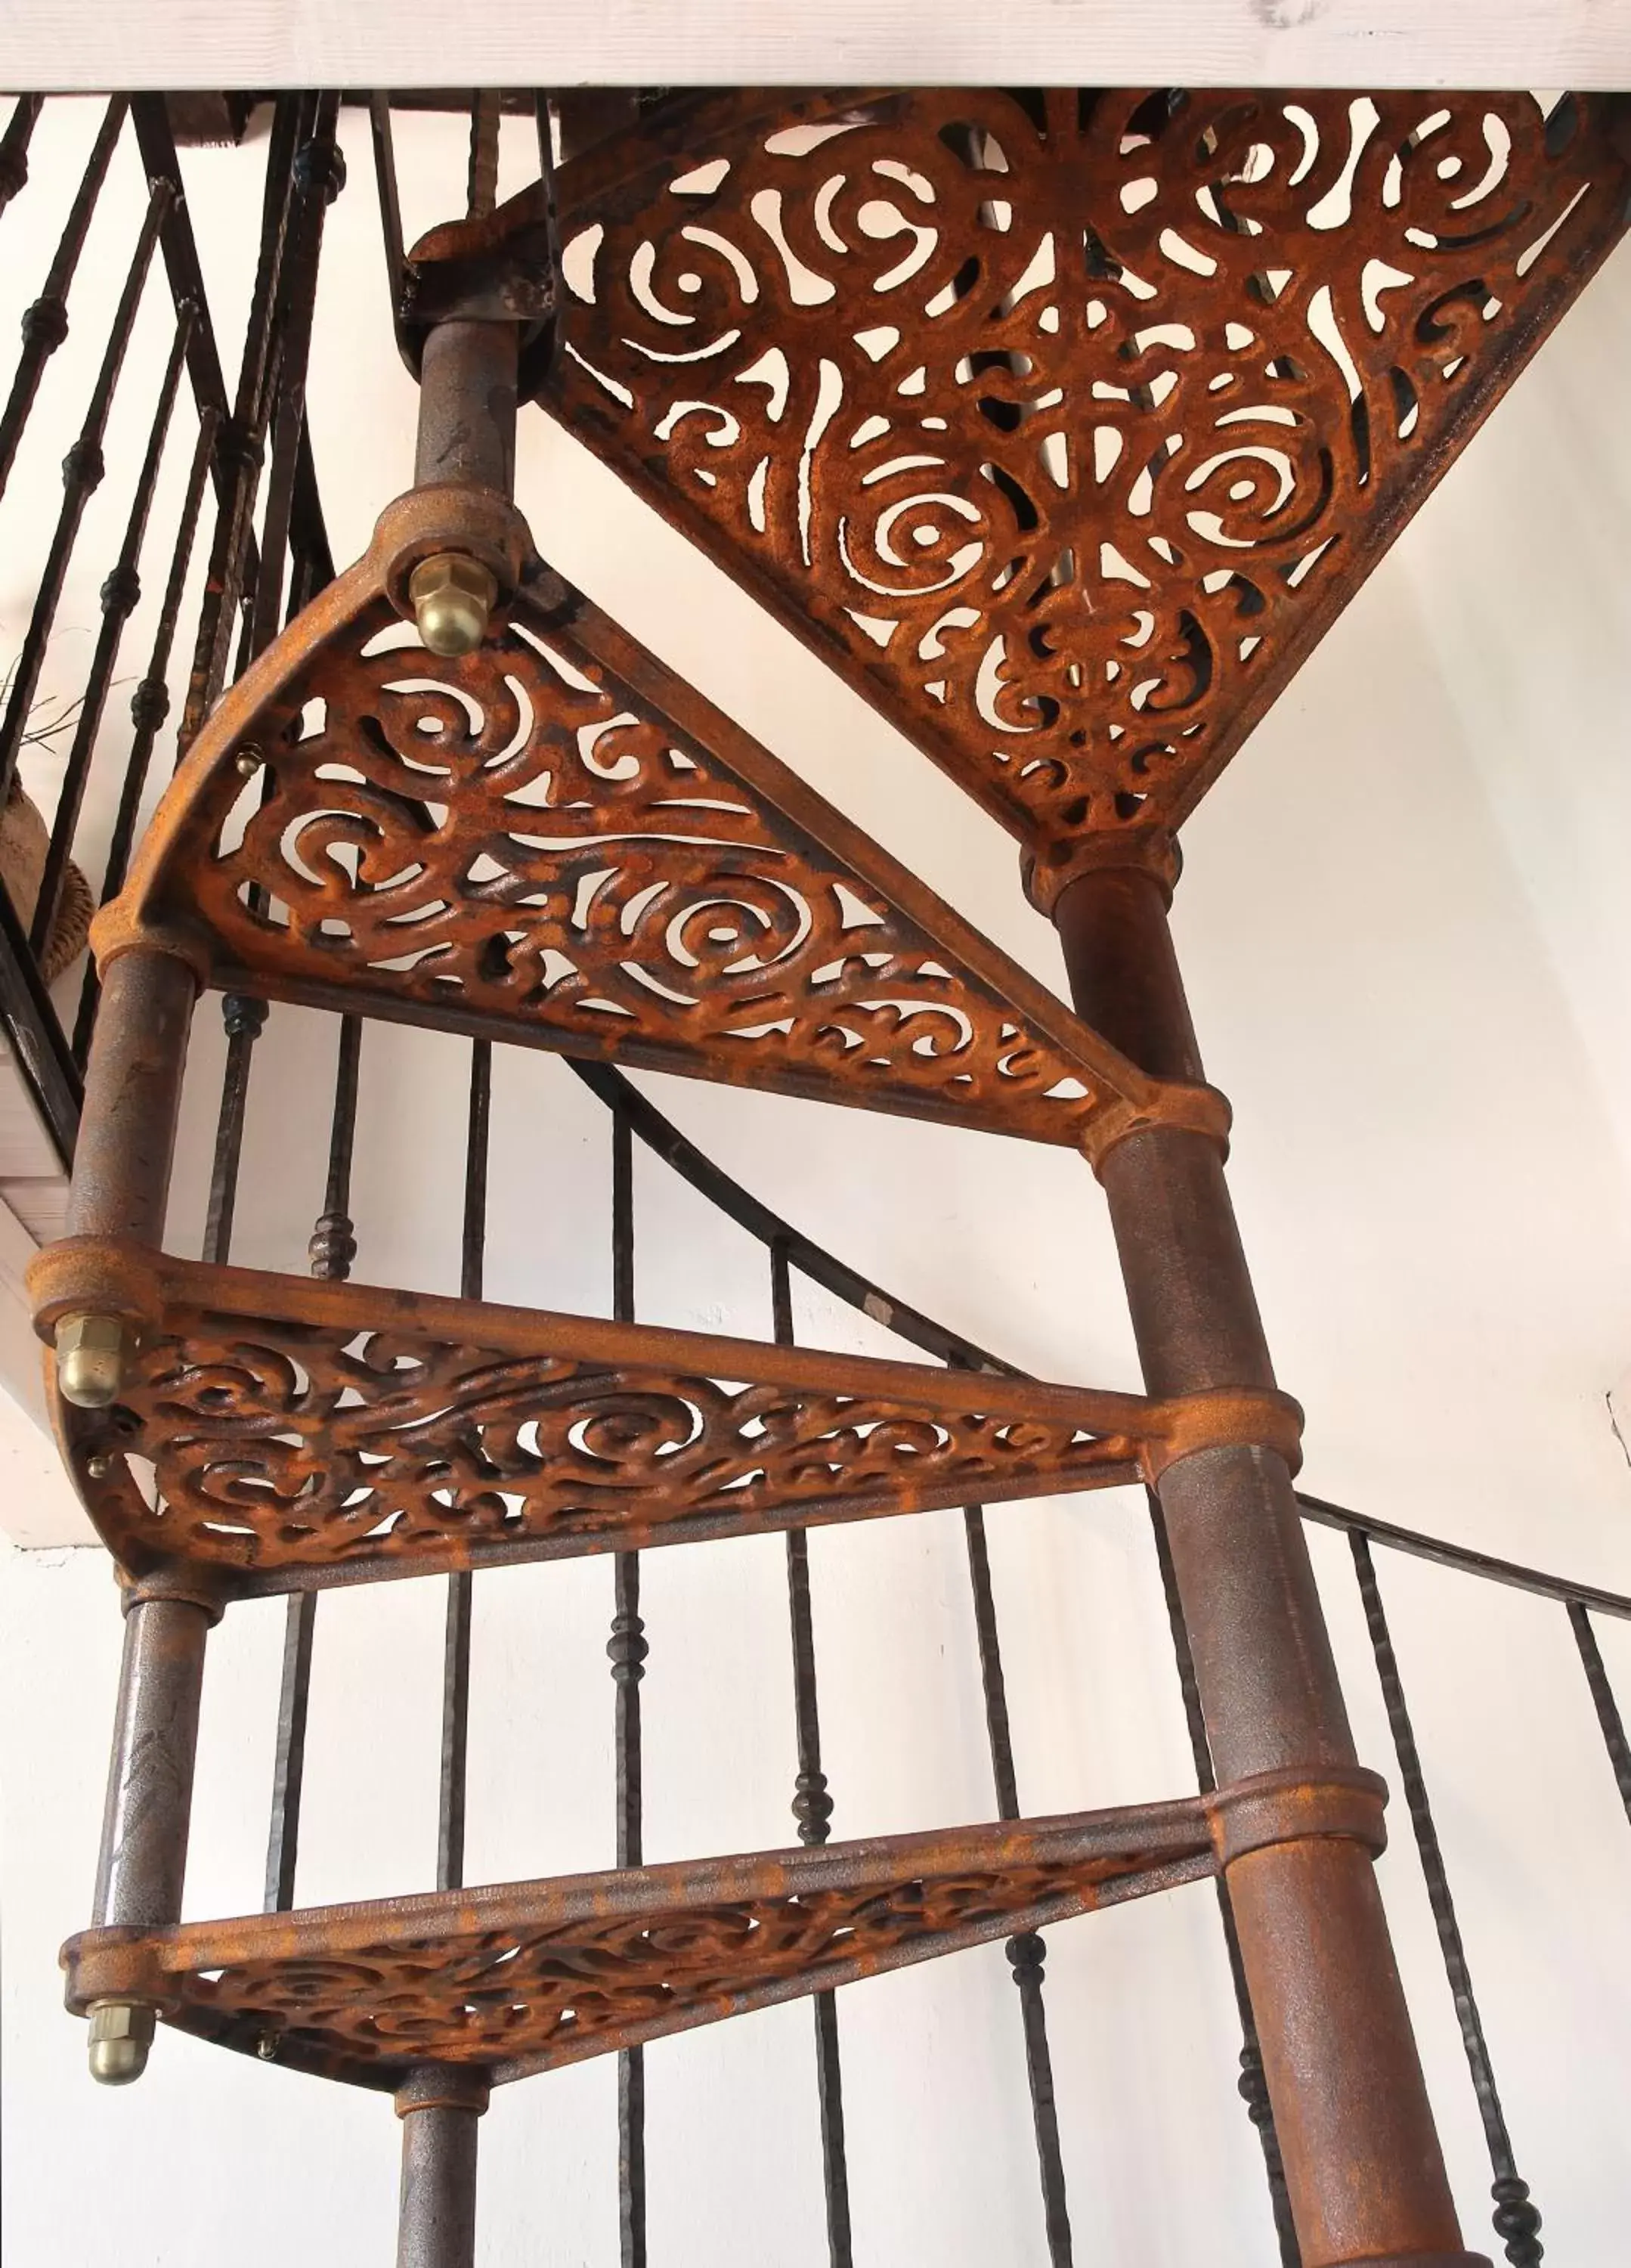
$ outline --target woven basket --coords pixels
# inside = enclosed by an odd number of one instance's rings
[[[0,819],[0,876],[20,924],[26,928],[32,920],[43,877],[50,835],[42,814],[15,778]],[[73,962],[85,945],[93,907],[90,885],[71,859],[65,868],[55,915],[42,958],[42,975],[49,985]]]

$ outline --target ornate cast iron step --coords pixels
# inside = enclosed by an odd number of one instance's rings
[[[1139,1071],[764,750],[536,560],[482,646],[455,659],[431,655],[400,616],[392,581],[426,515],[452,509],[433,488],[389,507],[365,559],[322,593],[235,686],[200,735],[137,854],[125,894],[99,917],[99,959],[146,942],[183,954],[217,986],[931,1118],[1098,1150],[1131,1126],[1176,1109],[1220,1132],[1228,1114],[1210,1090],[1172,1088]]]
[[[1084,831],[1175,825],[1186,816],[1624,230],[1631,175],[1623,102],[1567,96],[1547,116],[1527,93],[920,90],[800,99],[762,89],[709,96],[588,152],[560,175],[564,306],[546,403],[633,486],[828,659],[1032,849],[1043,889]]]
[[[233,1595],[696,1540],[1128,1484],[1153,1476],[1172,1454],[1238,1433],[1244,1420],[1258,1439],[1266,1417],[1295,1459],[1297,1413],[1285,1398],[1213,1395],[1166,1404],[1126,1395],[176,1260],[111,1241],[75,1240],[39,1256],[32,1277],[42,1336],[69,1311],[117,1314],[135,1328],[138,1348],[112,1407],[81,1409],[54,1395],[56,1425],[69,1467],[107,1546],[133,1575],[204,1574]]]
[[[68,2002],[79,2014],[99,2000],[153,2004],[170,2025],[285,2066],[388,2090],[426,2065],[459,2067],[489,2083],[503,2082],[795,1998],[1201,1878],[1216,1869],[1208,1810],[1199,1798],[1114,1810],[392,1899],[230,1921],[86,1931],[63,1948]]]

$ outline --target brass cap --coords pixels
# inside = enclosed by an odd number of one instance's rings
[[[117,1316],[80,1313],[63,1317],[55,1326],[55,1339],[58,1384],[64,1399],[77,1406],[94,1410],[107,1407],[117,1398],[128,1364],[135,1350],[135,1336],[129,1323]]]
[[[439,656],[454,657],[473,652],[482,643],[498,593],[496,581],[489,570],[471,556],[449,550],[420,561],[409,578],[408,593],[420,637],[428,650]]]
[[[144,2071],[156,2029],[156,2010],[147,2004],[102,1999],[92,2004],[89,2012],[89,2066],[92,2077],[103,2085],[118,2086],[132,2083]]]

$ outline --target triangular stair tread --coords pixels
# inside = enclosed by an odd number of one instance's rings
[[[99,919],[98,950],[181,933],[219,987],[541,1044],[569,1053],[1076,1145],[1109,1113],[1146,1107],[1156,1086],[794,775],[546,568],[539,567],[477,653],[449,660],[425,652],[385,594],[387,563],[382,541],[319,597],[234,687],[200,733],[137,854],[125,893]]]
[[[70,2007],[110,1995],[155,1999],[169,2024],[277,2065],[388,2089],[426,2064],[454,2066],[503,2082],[871,1976],[1201,1878],[1216,1869],[1207,1810],[1199,1798],[1098,1812],[525,1882],[151,1930],[91,1930],[63,1949]]]
[[[922,90],[805,97],[765,89],[702,97],[587,153],[559,176],[565,294],[546,405],[1045,858],[1084,832],[1177,823],[1189,812],[1625,229],[1631,141],[1620,98],[1566,96],[1547,116],[1529,93],[1276,91]]]
[[[97,1411],[51,1398],[66,1462],[105,1542],[129,1572],[201,1571],[233,1595],[700,1540],[1138,1483],[1142,1446],[1164,1439],[1177,1408],[1128,1395],[161,1257],[134,1246],[84,1241],[55,1247],[35,1262],[30,1280],[45,1323],[67,1308],[141,1317],[141,1342],[117,1403]]]

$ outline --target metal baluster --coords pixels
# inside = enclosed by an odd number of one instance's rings
[[[1216,1883],[1221,1923],[1242,2035],[1238,2088],[1261,2146],[1282,2268],[1301,2268],[1301,2252],[1292,2218],[1282,2160],[1269,2097],[1255,2019],[1227,1885],[1220,1874]],[[1215,1789],[1216,1780],[1187,1631],[1182,1615],[1164,1513],[1154,1490],[1147,1491],[1157,1557],[1179,1673],[1180,1689],[1199,1789],[1205,1794]]]
[[[117,563],[101,588],[102,622],[55,813],[48,852],[33,911],[30,939],[34,953],[43,960],[55,919],[63,880],[82,806],[84,789],[124,630],[141,596],[140,558],[194,316],[189,307],[179,318]]]
[[[246,582],[258,585],[259,576],[250,566],[253,538],[251,526],[276,374],[278,283],[290,216],[294,162],[306,98],[290,93],[279,98],[268,144],[261,243],[233,412],[220,428],[217,453],[225,468],[180,739],[183,755],[218,696],[226,677],[231,621],[243,601]]]
[[[1569,1619],[1622,1802],[1631,1821],[1631,1746],[1584,1604],[1574,1600],[1567,1607]]]
[[[460,1571],[449,1576],[445,1621],[437,1888],[445,1889],[463,1887],[467,1774],[469,1679],[473,1595],[471,1573]],[[480,1300],[483,1295],[491,1091],[491,1042],[475,1040],[471,1048],[460,1292],[465,1300]]]
[[[1496,2209],[1491,2219],[1512,2268],[1537,2268],[1545,2250],[1538,2237],[1542,2220],[1517,2168],[1479,2012],[1367,1536],[1355,1530],[1349,1541],[1403,1786],[1495,2176],[1491,2192]]]
[[[621,1867],[643,1864],[642,1719],[640,1686],[650,1649],[639,1610],[640,1564],[637,1552],[614,1554],[614,1611],[606,1650],[614,1683],[614,1739],[616,1787],[616,1864]],[[643,2048],[621,2051],[618,2062],[620,2268],[645,2268],[647,2254]],[[613,1112],[612,1255],[613,1319],[621,1323],[636,1321],[632,1137],[625,1114]]]
[[[358,1249],[349,1205],[362,1027],[360,1017],[347,1012],[339,1019],[338,1053],[325,1200],[307,1248],[312,1275],[326,1280],[346,1280]]]
[[[293,1905],[314,1628],[319,1594],[313,1590],[291,1594],[288,1602],[265,1895],[266,1911],[287,1911]],[[322,1280],[345,1280],[356,1253],[356,1244],[349,1206],[362,1025],[359,1017],[341,1016],[327,1179],[323,1205],[308,1247],[311,1274]]]
[[[202,417],[176,534],[168,579],[146,671],[131,698],[130,712],[135,730],[105,869],[100,902],[107,904],[122,887],[154,744],[170,710],[167,670],[219,420],[217,411],[206,409]],[[93,961],[87,959],[72,1045],[75,1060],[83,1066],[86,1060],[100,987]]]
[[[819,1847],[827,1842],[834,1804],[821,1765],[817,1682],[806,1532],[790,1528],[785,1538],[793,1668],[797,1769],[792,1809],[802,1845]],[[851,2268],[853,2253],[835,1993],[829,1991],[812,1995],[820,2129],[829,2254],[834,2268]],[[789,1255],[785,1241],[777,1239],[770,1247],[774,1336],[778,1345],[795,1344]]]
[[[255,402],[254,426],[263,433],[276,395],[276,421],[260,564],[240,647],[239,669],[269,645],[276,633],[294,480],[304,422],[304,391],[325,209],[344,178],[332,146],[337,98],[324,94],[312,110],[312,134],[288,160],[289,179],[281,207],[274,172],[277,151],[268,157],[268,212],[282,211],[264,234],[255,296],[264,299],[264,324],[258,333],[253,309],[239,396],[239,410],[272,369],[272,325],[277,321],[276,387]],[[268,1017],[264,1001],[231,993],[222,999],[228,1052],[209,1197],[205,1257],[224,1263],[230,1248],[253,1049]],[[246,478],[235,490],[231,516],[224,512],[217,524],[217,551],[222,525],[252,504],[253,487]],[[208,674],[201,688],[196,661],[183,736],[196,727],[192,708],[201,690],[214,697]],[[290,592],[290,618],[305,600],[305,590],[298,581]],[[224,630],[231,613],[223,604],[217,621]],[[258,469],[258,449],[243,461]]]
[[[261,538],[262,571],[256,583],[250,631],[250,653],[259,655],[276,637],[282,596],[283,558],[289,541],[296,486],[302,460],[301,441],[305,428],[306,377],[326,210],[344,185],[345,167],[334,137],[339,96],[330,92],[318,98],[312,133],[298,148],[292,165],[293,194],[278,287],[280,362],[272,431],[271,462]]]
[[[0,415],[0,495],[4,495],[21,437],[32,409],[47,362],[69,335],[68,296],[114,150],[124,123],[127,99],[117,95],[110,100],[40,297],[26,310],[22,320],[23,350],[4,413]],[[9,144],[16,114],[6,130]]]
[[[26,94],[18,97],[4,133],[0,135],[0,211],[25,188],[28,178],[28,147],[43,104],[41,96]]]
[[[399,350],[411,372],[415,369],[414,360],[408,350],[401,313],[405,252],[389,94],[375,92],[369,96],[369,104],[373,155],[393,328]]]
[[[1043,1995],[1045,1940],[1033,1931],[1009,1939],[1005,1948],[1019,1997],[1049,2256],[1053,2268],[1071,2268],[1073,2248]],[[964,1515],[983,1695],[999,1818],[1014,1821],[1021,1816],[983,1513],[979,1506],[968,1506]]]
[[[496,208],[502,96],[497,90],[478,90],[472,96],[467,184],[467,211],[470,218],[489,216]]]
[[[62,464],[64,494],[21,652],[11,681],[4,721],[0,723],[0,809],[11,792],[27,718],[34,702],[48,644],[86,504],[105,474],[102,444],[107,419],[148,275],[162,219],[173,194],[168,184],[160,183],[151,192],[84,423]]]
[[[286,1911],[293,1908],[305,1762],[311,1674],[318,1593],[306,1591],[290,1594],[287,1605],[275,1759],[274,1783],[263,1899],[264,1911]]]

